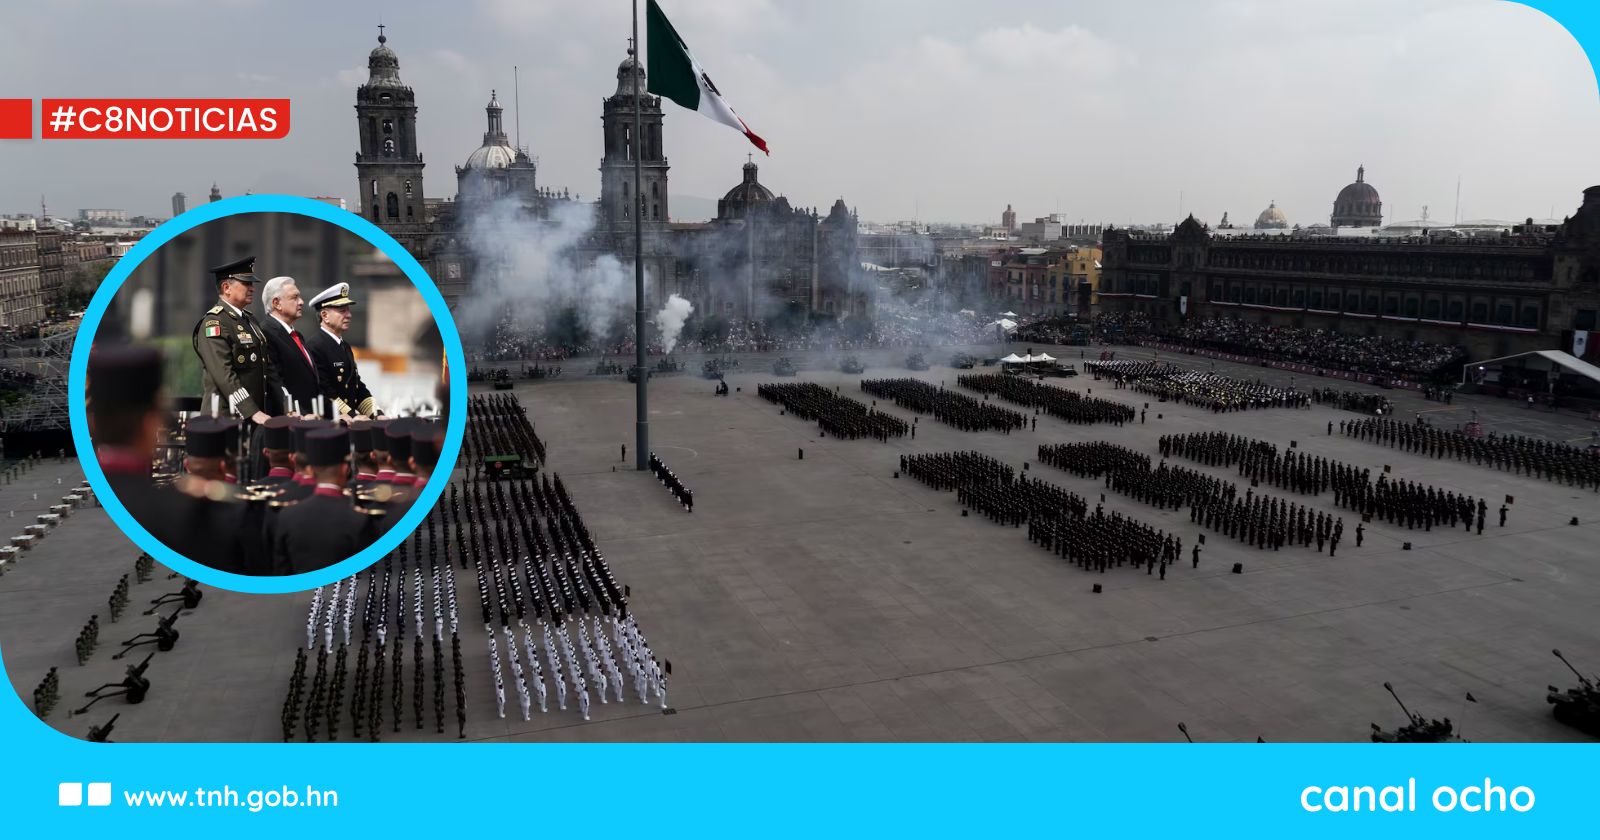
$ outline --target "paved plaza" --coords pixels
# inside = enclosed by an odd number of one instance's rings
[[[469,740],[676,741],[1179,741],[1181,720],[1198,741],[1365,741],[1372,721],[1389,729],[1405,720],[1381,684],[1388,679],[1413,711],[1458,722],[1469,741],[1584,740],[1552,718],[1544,686],[1573,680],[1549,649],[1559,646],[1580,669],[1600,669],[1600,494],[1460,462],[1440,461],[1326,433],[1328,423],[1362,416],[1323,407],[1226,413],[1151,401],[1145,424],[1075,426],[1041,415],[1035,431],[962,432],[923,416],[914,439],[839,441],[755,396],[771,358],[751,357],[727,381],[738,391],[722,399],[695,373],[652,379],[650,413],[653,448],[695,493],[695,513],[686,513],[653,478],[633,471],[633,387],[618,377],[584,377],[572,361],[559,381],[518,381],[516,391],[619,582],[632,588],[631,606],[656,653],[673,661],[669,713],[634,702],[594,706],[589,723],[572,711],[497,718],[473,576],[456,565],[466,663]],[[50,665],[60,668],[63,697],[48,724],[75,736],[120,711],[116,740],[279,740],[279,715],[311,595],[250,596],[207,588],[203,603],[180,619],[178,647],[152,660],[150,698],[139,707],[108,700],[81,718],[67,717],[84,690],[121,678],[114,642],[154,626],[141,605],[183,583],[159,567],[117,624],[106,622],[105,600],[139,553],[96,507],[77,511],[0,580],[0,651],[13,687],[26,699]],[[1357,516],[1331,500],[1263,486],[1261,490],[1344,518],[1346,530],[1337,558],[1296,547],[1264,552],[1211,532],[1197,570],[1186,555],[1198,532],[1184,511],[1160,511],[1036,461],[1039,444],[1103,439],[1156,456],[1160,434],[1225,430],[1420,482],[1489,498],[1489,524],[1482,536],[1441,527],[1427,533],[1370,522],[1363,547],[1355,547]],[[1087,573],[1027,541],[1026,532],[960,513],[955,497],[895,474],[902,454],[966,449],[991,455],[1113,510],[1184,537],[1185,559],[1163,579],[1126,569]],[[1592,428],[1581,419],[1468,396],[1449,407],[1392,391],[1401,420],[1423,411],[1448,428],[1477,410],[1489,430],[1585,440]],[[79,481],[78,465],[48,463],[0,493],[0,507],[32,522],[31,493]],[[905,353],[863,354],[869,378],[913,376],[954,388],[958,372],[944,366],[913,374],[899,365]],[[73,661],[72,638],[94,612],[101,613],[101,648],[83,668]],[[1141,407],[1146,397],[1082,376],[1052,383]],[[817,367],[798,376],[867,403],[859,379]],[[443,739],[431,727],[414,728],[408,698],[405,727],[384,740]],[[1288,373],[1217,363],[1217,372],[1287,382]],[[1506,528],[1496,527],[1495,509],[1506,494],[1516,497]],[[1241,484],[1236,470],[1175,462]],[[1300,375],[1298,385],[1368,388]],[[1172,361],[1209,371],[1211,363],[1181,356]],[[915,416],[881,401],[878,408],[910,420]],[[1077,348],[1048,348],[1076,364]]]

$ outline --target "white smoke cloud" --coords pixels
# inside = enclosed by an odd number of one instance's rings
[[[678,341],[685,322],[694,309],[691,302],[674,292],[664,306],[655,316],[655,322],[660,340],[664,348],[664,352],[670,354]]]
[[[523,326],[542,326],[550,313],[570,308],[591,341],[607,336],[615,324],[634,310],[635,293],[632,266],[625,265],[615,255],[603,253],[594,239],[594,208],[587,204],[558,202],[552,205],[547,218],[533,217],[516,199],[503,199],[479,205],[464,218],[462,243],[472,256],[471,289],[458,306],[457,321],[464,333],[482,336],[507,317]]]

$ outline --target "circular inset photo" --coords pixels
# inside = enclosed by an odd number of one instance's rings
[[[422,292],[384,250],[339,224],[297,213],[257,212],[223,216],[197,225],[164,242],[132,269],[105,308],[88,355],[84,386],[86,424],[95,459],[117,501],[147,534],[182,557],[221,572],[263,578],[320,571],[354,556],[383,536],[419,501],[444,448],[448,391],[442,331]]]

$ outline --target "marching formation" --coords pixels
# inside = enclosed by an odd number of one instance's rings
[[[1208,409],[1214,413],[1271,408],[1306,408],[1310,402],[1308,395],[1298,390],[1269,385],[1259,381],[1248,382],[1219,374],[1189,371],[1166,376],[1142,377],[1130,379],[1124,387],[1161,399],[1183,403]]]
[[[473,465],[487,457],[514,455],[531,465],[546,464],[546,446],[536,433],[521,404],[512,394],[490,394],[468,397],[466,434],[463,441],[462,463]]]
[[[682,482],[671,469],[666,466],[659,456],[652,452],[649,456],[649,467],[652,473],[674,496],[687,512],[693,513],[693,494]]]
[[[628,590],[616,581],[558,475],[512,476],[490,472],[486,478],[455,483],[414,534],[380,564],[315,592],[284,705],[283,738],[336,739],[347,728],[351,737],[378,740],[386,727],[398,733],[405,723],[444,734],[448,714],[453,712],[458,738],[466,738],[468,702],[461,606],[458,602],[456,569],[470,570],[477,583],[477,615],[481,618],[497,717],[504,718],[509,701],[529,721],[536,705],[541,714],[568,710],[570,701],[587,721],[592,703],[625,702],[630,680],[639,703],[657,700],[664,709],[670,664],[657,658],[628,608]],[[504,452],[532,446],[531,428],[518,421],[524,410],[514,397],[498,395],[478,405],[509,421],[491,425],[492,433],[478,436],[483,452]],[[339,724],[348,711],[348,728]]]
[[[997,430],[1007,433],[1013,430],[1027,428],[1027,419],[1023,414],[917,379],[862,380],[860,384],[863,391],[876,397],[893,400],[897,406],[922,414],[931,414],[934,418],[963,431]]]
[[[1085,396],[1069,390],[1055,387],[1021,377],[998,374],[971,374],[957,377],[958,384],[988,396],[995,395],[1008,402],[1038,409],[1049,415],[1070,423],[1083,424],[1106,422],[1119,426],[1133,421],[1137,413],[1132,407],[1107,400]]]
[[[760,384],[757,390],[759,396],[806,420],[815,420],[824,434],[846,439],[873,438],[885,443],[892,437],[903,437],[910,433],[912,425],[897,417],[872,409],[857,401],[842,396],[815,383],[786,383],[782,384]]]
[[[1490,435],[1486,437],[1472,437],[1458,431],[1446,430],[1418,423],[1403,423],[1390,419],[1374,418],[1340,423],[1339,432],[1349,437],[1435,458],[1451,458],[1580,487],[1589,487],[1600,493],[1600,458],[1571,446],[1514,435]]]

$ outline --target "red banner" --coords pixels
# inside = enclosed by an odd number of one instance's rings
[[[30,139],[32,126],[31,99],[0,99],[0,139]]]
[[[286,99],[43,99],[41,111],[41,138],[50,139],[279,139],[288,135],[290,127],[290,101]]]

